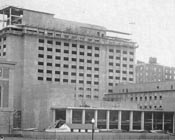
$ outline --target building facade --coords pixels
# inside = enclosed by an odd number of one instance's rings
[[[166,81],[170,81],[175,79],[175,67],[170,67],[161,65],[157,63],[157,59],[155,58],[149,58],[149,63],[142,62],[138,62],[135,68],[136,68],[136,83],[142,83],[151,82]]]
[[[169,128],[171,128],[171,132],[173,131],[174,133],[174,126],[168,126],[171,124],[174,124],[174,121],[169,121],[173,118],[175,109],[174,106],[175,106],[174,102],[175,98],[175,81],[168,81],[164,82],[155,82],[151,83],[133,84],[120,84],[114,88],[114,93],[112,94],[107,94],[104,96],[104,100],[108,101],[117,102],[126,101],[129,106],[130,103],[131,107],[133,103],[135,104],[137,112],[138,111],[144,111],[146,116],[144,117],[148,118],[151,117],[152,112],[157,114],[155,119],[156,119],[157,124],[155,127],[153,123],[152,124],[154,128],[155,129],[164,130],[168,130],[169,132]],[[167,121],[167,122],[163,120],[165,119],[166,117]],[[169,125],[165,126],[166,122]],[[165,118],[165,114],[167,114],[167,115]],[[162,121],[161,122],[161,123],[158,122]]]
[[[33,103],[28,98],[27,94],[29,94],[28,90],[29,86],[34,91],[30,91],[34,97],[37,92],[42,94],[39,90],[36,86],[57,84],[59,89],[57,94],[63,95],[61,89],[61,85],[73,88],[70,92],[74,93],[73,97],[78,101],[80,101],[82,106],[86,106],[85,100],[101,100],[105,93],[111,93],[114,86],[121,82],[128,82],[132,83],[135,82],[135,70],[134,66],[135,62],[135,50],[137,46],[136,43],[128,39],[129,34],[121,32],[109,30],[100,26],[81,23],[54,18],[53,14],[10,6],[8,6],[0,9],[1,18],[0,43],[0,58],[2,61],[14,64],[13,75],[10,75],[14,78],[11,84],[13,88],[11,95],[8,98],[14,102],[8,102],[11,106],[12,111],[11,115],[14,115],[15,121],[10,121],[10,126],[20,127],[19,121],[21,117],[23,119],[22,126],[30,127],[30,121],[24,121],[29,119],[30,115],[32,119],[32,114],[36,116],[38,110],[31,111],[27,106],[29,106]],[[2,98],[5,92],[3,90],[1,97],[1,104],[5,103],[5,98]],[[109,32],[115,33],[115,37],[107,36]],[[26,101],[29,101],[28,105],[26,105]],[[127,36],[123,38],[118,36]],[[2,109],[6,108],[4,105]],[[38,99],[39,95],[35,98]],[[34,89],[38,89],[38,91],[34,90]],[[27,111],[24,111],[25,107]]]

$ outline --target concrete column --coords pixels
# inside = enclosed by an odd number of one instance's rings
[[[94,117],[95,121],[95,125],[94,123],[95,127],[97,127],[98,115],[98,113],[96,109],[95,112]]]
[[[133,111],[130,111],[130,116],[129,127],[129,131],[132,131],[133,129]]]
[[[152,111],[152,130],[154,130],[154,115]]]
[[[173,133],[175,133],[175,111],[173,114]]]
[[[165,118],[164,113],[163,111],[162,118],[162,130],[164,130],[164,121],[165,119],[164,116]]]
[[[106,125],[107,127],[105,128],[109,129],[110,116],[110,112],[111,111],[107,110],[107,115],[106,113],[107,116],[106,117],[107,121],[106,119]]]
[[[142,110],[141,115],[141,130],[144,130],[144,112]]]
[[[72,109],[66,109],[66,123],[72,123]]]
[[[56,120],[55,119],[55,111],[57,110],[53,109],[52,112],[52,121],[54,124]]]
[[[85,124],[85,109],[83,109],[82,112],[82,124]]]
[[[118,129],[121,130],[121,126],[122,114],[121,110],[119,110],[118,113]]]

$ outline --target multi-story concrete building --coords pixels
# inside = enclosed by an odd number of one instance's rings
[[[170,67],[161,65],[157,63],[157,59],[155,58],[149,58],[149,63],[141,62],[138,61],[136,67],[135,66],[136,70],[136,83],[141,83],[152,82],[165,81],[174,80],[175,78],[175,67]]]
[[[141,112],[143,112],[142,117],[144,118],[142,123],[142,128],[143,128],[147,130],[153,129],[164,130],[173,132],[175,128],[173,118],[173,116],[175,120],[175,113],[174,115],[175,107],[175,102],[174,104],[175,98],[175,81],[168,81],[164,82],[154,82],[150,83],[134,84],[120,84],[113,89],[114,93],[112,94],[107,94],[104,96],[104,100],[108,101],[119,102],[125,101],[128,105],[135,106],[137,111],[137,113],[135,113],[135,129],[136,127],[139,119],[141,119]],[[133,113],[132,116],[130,117],[133,117]],[[135,105],[132,104],[134,103]]]
[[[75,99],[84,101],[85,100],[100,100],[105,93],[111,93],[114,86],[121,82],[128,82],[132,83],[135,82],[135,70],[134,66],[135,60],[135,51],[137,44],[128,39],[119,37],[120,35],[127,36],[130,34],[121,32],[108,30],[104,27],[93,25],[59,19],[54,18],[53,14],[9,6],[0,9],[2,27],[0,31],[0,58],[2,62],[2,73],[9,73],[6,70],[12,71],[8,78],[2,77],[2,81],[7,81],[9,86],[4,86],[2,83],[1,92],[1,108],[7,107],[11,115],[16,114],[16,119],[20,121],[20,112],[22,109],[23,122],[26,123],[26,119],[30,116],[29,110],[25,113],[24,108],[28,106],[27,103],[31,104],[29,100],[26,99],[27,95],[35,96],[36,93],[43,94],[35,89],[36,85],[50,85],[55,84],[61,88],[61,85],[66,86],[68,90],[71,86],[75,90],[70,90],[74,95]],[[106,34],[109,32],[116,34],[116,37],[111,37]],[[69,92],[64,87],[62,92],[67,94]],[[4,96],[6,91],[8,91],[8,97]],[[14,125],[21,126],[14,121]],[[29,93],[27,89],[33,89]],[[26,126],[29,127],[30,123],[27,123]],[[8,128],[7,123],[3,124]],[[10,118],[8,122],[13,122]],[[61,103],[65,103],[63,99]],[[9,127],[13,124],[9,123]],[[57,94],[64,95],[59,93]]]

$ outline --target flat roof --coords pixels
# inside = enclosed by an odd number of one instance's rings
[[[10,9],[11,8],[23,10],[28,11],[40,13],[46,14],[54,16],[55,15],[51,13],[38,11],[29,9],[21,8],[23,7],[12,6],[8,5],[10,6],[5,6],[1,8],[0,9],[0,14],[3,14],[3,11],[6,10]]]

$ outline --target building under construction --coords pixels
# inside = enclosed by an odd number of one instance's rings
[[[10,133],[15,129],[33,128],[44,129],[57,120],[61,119],[68,123],[80,123],[84,124],[89,123],[92,118],[95,118],[95,124],[98,128],[109,129],[117,128],[120,129],[133,130],[132,112],[130,119],[130,126],[123,127],[121,121],[126,115],[121,115],[121,110],[136,111],[140,111],[134,103],[128,103],[124,101],[119,102],[103,101],[104,94],[112,94],[114,87],[120,83],[135,83],[135,50],[138,46],[127,37],[131,34],[116,31],[108,30],[104,27],[76,22],[59,19],[54,18],[53,14],[36,11],[10,6],[0,9],[2,27],[0,31],[0,67],[1,77],[0,81],[1,85],[0,98],[0,125],[1,123],[0,133]],[[144,130],[143,123],[143,117],[138,120],[143,125],[139,128]],[[108,36],[108,33],[112,33],[116,36]],[[128,120],[124,120],[128,125]]]

